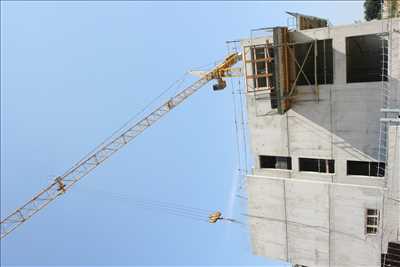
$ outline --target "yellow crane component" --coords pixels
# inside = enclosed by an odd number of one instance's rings
[[[222,220],[233,223],[235,223],[244,224],[239,221],[234,219],[228,218],[223,217],[221,212],[219,211],[215,211],[214,213],[210,214],[208,218],[209,218],[208,222],[212,224],[216,223],[217,221]]]
[[[209,219],[209,223],[215,223],[219,220],[222,220],[223,219],[222,214],[220,211],[217,211],[215,212],[211,214],[210,213]]]
[[[215,79],[217,80],[217,84],[213,85],[213,90],[216,90],[215,91],[224,89],[226,86],[226,82],[221,78],[226,77],[231,77],[235,76],[232,74],[237,70],[232,68],[231,67],[235,64],[236,64],[239,59],[239,54],[235,53],[234,53],[225,58],[224,62],[223,63],[219,65],[219,67],[210,72],[211,77],[209,78]]]
[[[241,60],[241,53],[234,53],[229,55],[218,65],[211,70],[207,72],[198,80],[149,114],[137,123],[131,125],[127,125],[121,133],[108,142],[104,143],[99,146],[92,152],[80,160],[62,175],[55,178],[53,182],[37,194],[31,199],[0,222],[1,233],[0,238],[4,237],[30,218],[39,211],[70,189],[73,185],[100,165],[106,160],[166,114],[210,81],[217,80],[217,84],[213,86],[214,90],[220,90],[226,87],[226,83],[222,78],[231,77],[234,72],[232,66]]]

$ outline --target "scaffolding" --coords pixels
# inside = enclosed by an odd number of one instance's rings
[[[265,30],[273,32],[271,37],[263,38],[262,42],[256,40],[251,36],[249,45],[243,47],[244,63],[244,70],[246,82],[247,93],[252,93],[256,100],[270,99],[271,103],[271,109],[277,109],[279,114],[283,114],[290,109],[296,97],[296,87],[299,85],[306,85],[310,87],[315,101],[319,103],[319,84],[327,84],[333,82],[333,76],[326,74],[333,69],[332,62],[327,62],[327,53],[332,50],[332,45],[326,40],[320,40],[312,39],[302,42],[291,42],[288,27],[275,27],[252,30]]]
[[[382,118],[380,119],[380,123],[378,153],[379,170],[384,174],[388,164],[387,162],[388,156],[388,132],[389,126],[395,124],[400,125],[400,107],[398,97],[398,88],[396,87],[395,80],[392,76],[393,70],[392,57],[393,59],[393,53],[399,49],[398,42],[393,42],[393,34],[397,33],[394,32],[392,19],[390,17],[386,22],[382,20],[382,31],[380,35],[382,47],[381,66],[381,108]],[[385,177],[385,186],[388,180]]]

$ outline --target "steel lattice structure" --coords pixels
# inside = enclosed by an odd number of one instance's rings
[[[130,126],[128,125],[126,130],[110,141],[97,147],[94,151],[74,165],[73,167],[57,178],[48,186],[34,196],[34,197],[12,213],[0,222],[1,230],[1,234],[0,238],[3,238],[34,215],[68,190],[75,184],[107,159],[126,145],[136,137],[159,120],[162,117],[210,81],[214,79],[220,80],[224,77],[231,77],[231,68],[237,61],[241,59],[239,53],[233,53],[225,58],[223,62],[207,73],[201,78],[166,102],[144,118],[138,122]]]

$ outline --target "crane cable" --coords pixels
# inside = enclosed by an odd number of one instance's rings
[[[112,192],[104,190],[91,188],[84,188],[92,192],[100,193],[110,198],[123,201],[128,200],[130,201],[125,203],[136,207],[145,209],[147,211],[151,211],[151,210],[168,214],[192,219],[205,222],[208,222],[207,218],[213,211],[205,209],[192,207],[186,205],[170,202],[161,201],[157,200],[146,200],[135,198],[128,194],[124,194]]]
[[[247,160],[246,153],[247,149],[246,144],[246,139],[244,126],[243,107],[241,87],[240,78],[235,86],[233,82],[234,80],[230,79],[230,85],[232,88],[232,98],[234,114],[234,121],[236,144],[237,156],[238,160],[237,167],[237,175],[239,179],[238,187],[240,192],[244,187],[246,182],[247,167]],[[230,42],[226,42],[228,54],[234,52],[238,53],[238,50],[236,42],[234,43],[233,48],[230,46]],[[238,96],[239,100],[236,100]]]
[[[119,128],[106,138],[102,142],[89,152],[67,171],[68,172],[73,169],[84,161],[98,149],[110,140],[119,133],[124,130],[124,128],[131,124],[134,120],[139,118],[140,115],[144,114],[146,110],[147,110],[159,100],[174,88],[176,88],[175,90],[182,88],[183,83],[186,81],[189,75],[189,71],[187,71],[178,79],[173,82],[158,95],[154,98],[151,101],[135,114]],[[219,62],[223,61],[223,58],[212,63],[205,65],[197,67],[199,68],[203,68],[207,66],[216,66]]]
[[[159,100],[168,92],[175,87],[180,89],[182,85],[185,81],[187,78],[188,74],[187,72],[181,76],[182,77],[178,79],[172,83],[158,95],[154,98],[146,105],[135,114],[128,120],[119,128],[106,138],[102,142],[89,152],[67,171],[68,172],[73,169],[84,161],[97,150],[106,143],[119,133],[122,131],[142,114]]]
[[[231,218],[226,218],[221,216],[223,215],[219,212],[214,212],[211,210],[200,208],[193,207],[186,205],[170,202],[161,201],[157,200],[146,200],[135,198],[128,194],[123,194],[99,189],[91,188],[84,188],[93,192],[100,193],[114,199],[123,201],[128,200],[130,201],[125,203],[136,207],[145,209],[147,211],[153,211],[160,212],[165,214],[177,216],[194,220],[204,222],[210,223],[210,218],[219,213],[218,219],[216,217],[215,223],[217,220],[232,223],[244,225],[244,223],[238,220]]]
[[[210,81],[216,79],[220,80],[224,77],[228,77],[226,70],[237,63],[241,59],[239,53],[235,53],[227,56],[223,62],[205,74],[199,79],[189,85],[153,110],[142,119],[129,125],[124,125],[121,129],[126,128],[108,141],[99,146],[90,154],[76,164],[66,172],[60,176],[56,177],[52,183],[43,189],[32,198],[13,212],[0,222],[1,233],[0,238],[3,238],[29,219],[35,214],[56,199],[62,195],[80,180],[117,152],[173,109],[195,93],[202,87]]]

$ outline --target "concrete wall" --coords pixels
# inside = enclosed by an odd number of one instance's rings
[[[385,246],[383,251],[386,251],[386,246],[389,241],[393,241],[397,240],[400,241],[400,126],[390,126],[388,133],[389,146],[388,157],[388,170],[387,183],[386,185],[387,191],[385,195],[384,206],[384,218],[385,218],[383,226],[385,235],[384,236],[383,242]]]
[[[346,83],[346,55],[345,38],[349,36],[379,33],[390,26],[384,21],[375,21],[355,25],[309,30],[292,33],[292,39],[298,43],[312,39],[333,39],[334,72],[334,83],[330,85],[319,85],[319,101],[315,101],[314,86],[298,86],[295,101],[291,109],[285,115],[280,115],[271,107],[267,92],[253,92],[247,94],[248,125],[250,132],[250,140],[254,165],[253,173],[248,176],[248,213],[254,253],[263,256],[309,266],[380,266],[380,254],[386,250],[387,242],[395,240],[399,230],[399,202],[387,199],[389,195],[399,196],[399,155],[398,128],[390,130],[391,149],[388,162],[388,181],[378,177],[354,176],[347,176],[346,160],[374,161],[378,159],[379,124],[382,93],[381,82],[361,83]],[[390,97],[392,106],[399,107],[399,85],[400,71],[398,67],[400,61],[399,50],[400,33],[393,33],[390,52],[392,65]],[[298,171],[298,157],[335,159],[335,174],[330,174]],[[292,157],[292,170],[260,169],[258,155],[288,156]],[[365,230],[365,211],[368,207],[381,210],[383,221],[377,235],[366,235]],[[246,40],[242,41],[242,46],[266,42],[261,38],[252,41]],[[391,24],[395,30],[400,30],[400,20],[396,19]]]
[[[252,175],[248,177],[248,191],[249,195],[248,214],[253,244],[254,254],[284,260],[294,263],[309,266],[379,266],[381,249],[380,235],[365,235],[365,209],[370,208],[382,209],[382,188],[367,186],[357,186],[326,182],[311,182],[304,180]]]

